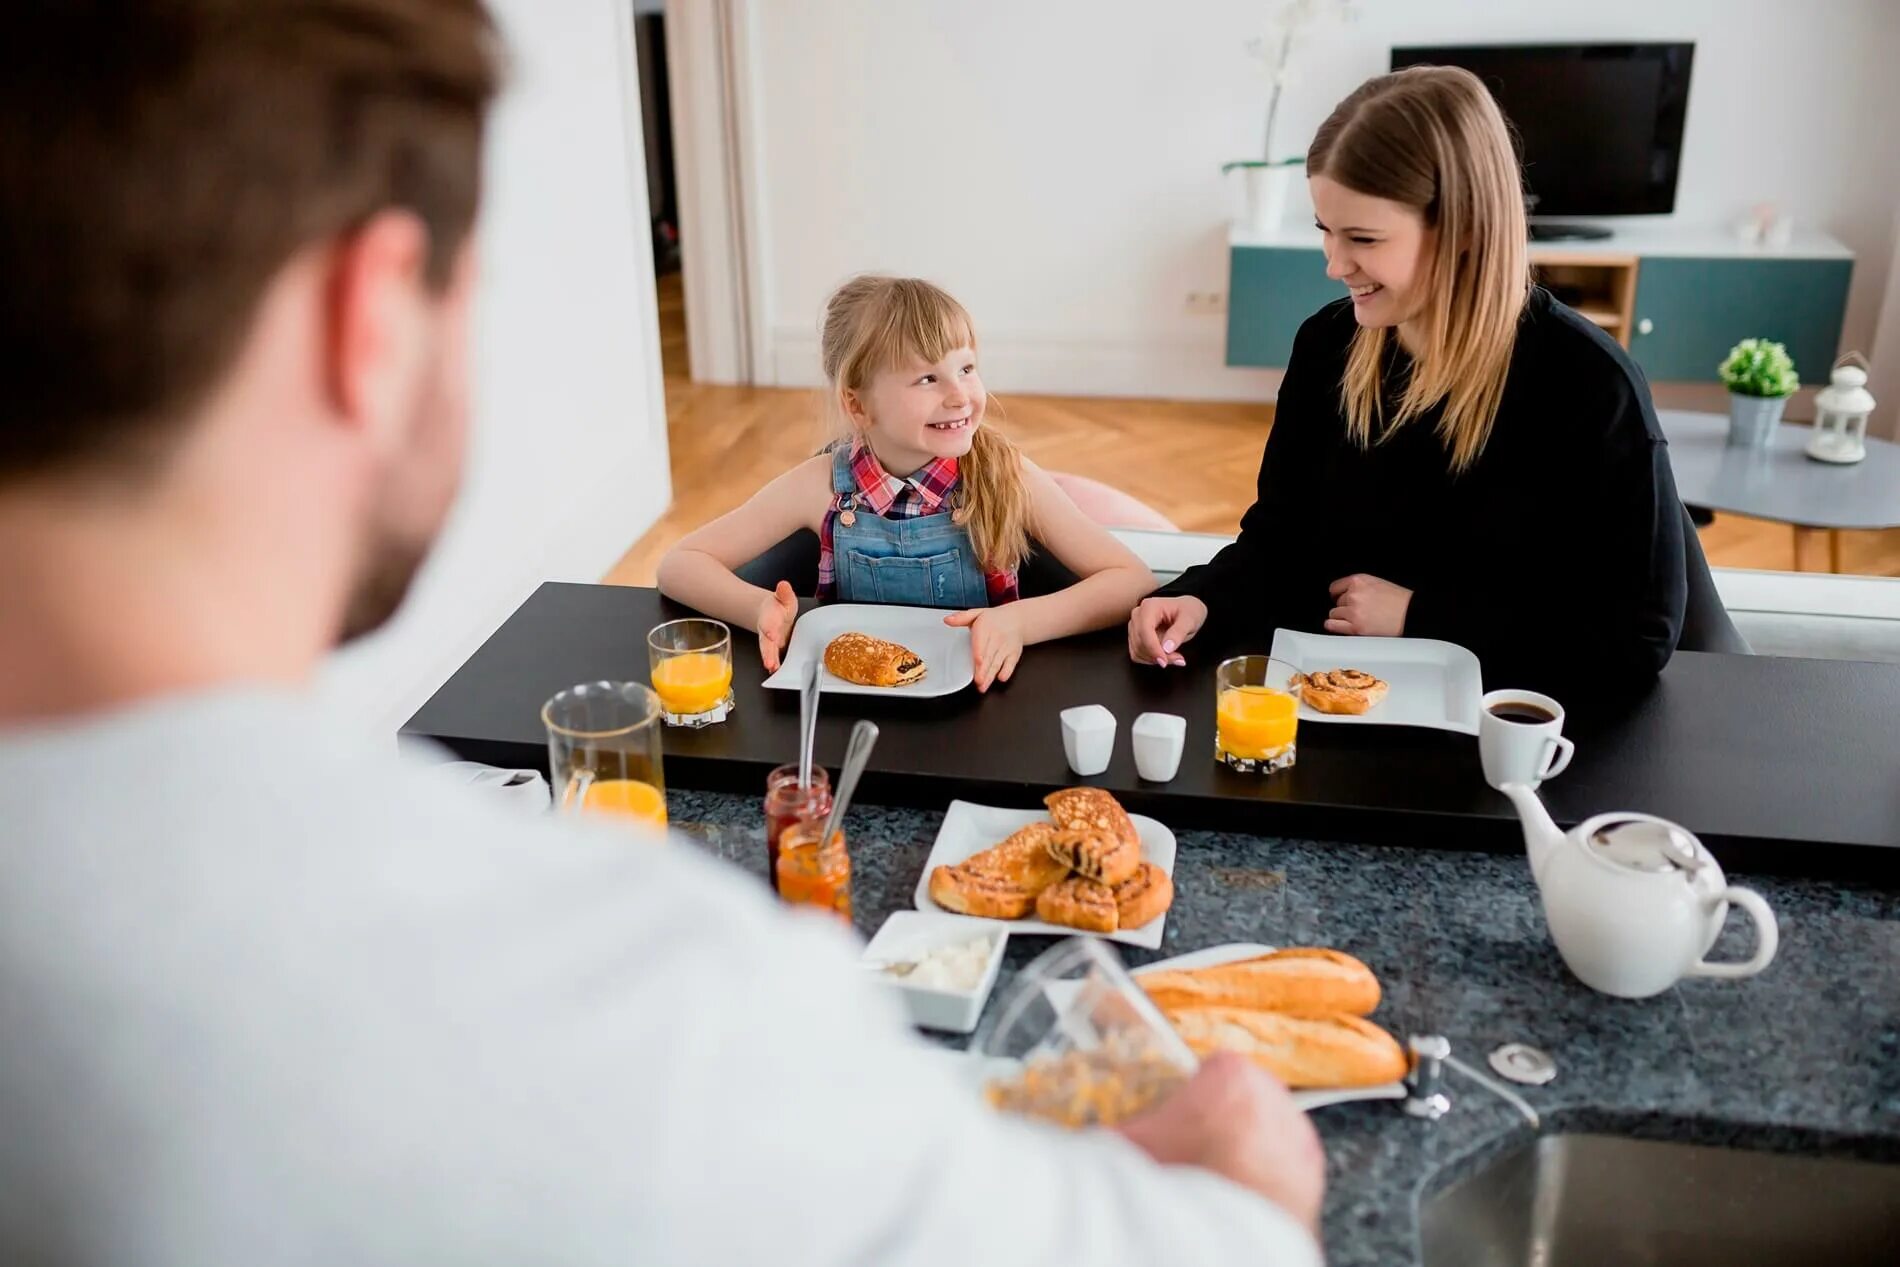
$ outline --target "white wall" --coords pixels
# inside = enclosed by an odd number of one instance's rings
[[[1265,394],[1273,377],[1223,368],[1224,317],[1187,312],[1188,291],[1225,291],[1231,193],[1217,173],[1221,161],[1253,154],[1264,106],[1263,67],[1244,50],[1277,5],[1263,0],[1070,0],[873,3],[869,0],[748,1],[763,173],[757,192],[769,341],[762,379],[797,385],[814,381],[816,317],[828,289],[855,270],[916,272],[944,283],[973,309],[986,343],[987,379],[999,389],[1236,397]],[[1568,5],[1501,0],[1362,0],[1357,23],[1322,31],[1306,46],[1282,109],[1277,148],[1297,154],[1335,102],[1365,77],[1383,71],[1394,43],[1693,39],[1697,46],[1675,222],[1717,224],[1768,198],[1842,239],[1859,254],[1843,343],[1867,348],[1887,285],[1900,166],[1871,151],[1900,115],[1900,81],[1889,65],[1900,44],[1900,5],[1890,0],[1602,0]]]
[[[326,676],[325,690],[369,730],[387,738],[543,579],[597,580],[663,510],[671,495],[665,429],[630,15],[625,0],[489,0],[503,24],[511,55],[510,86],[494,118],[487,149],[487,185],[479,237],[482,268],[475,343],[474,434],[464,498],[403,612],[388,630],[337,657]]]

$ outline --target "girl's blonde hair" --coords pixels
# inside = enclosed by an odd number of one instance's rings
[[[1509,128],[1482,80],[1462,68],[1418,66],[1370,79],[1339,104],[1318,131],[1307,155],[1308,175],[1324,175],[1352,190],[1416,208],[1437,239],[1426,277],[1423,345],[1389,424],[1384,417],[1382,362],[1392,330],[1362,326],[1354,336],[1341,389],[1350,435],[1363,448],[1444,401],[1438,430],[1455,472],[1467,469],[1485,446],[1501,400],[1519,323],[1531,286],[1522,180]]]
[[[863,274],[845,283],[828,299],[822,328],[821,356],[839,426],[850,434],[843,399],[846,390],[863,393],[874,375],[917,358],[932,364],[957,347],[976,347],[974,324],[962,305],[941,288],[920,279]],[[959,460],[959,491],[954,496],[982,567],[1005,572],[1019,567],[1028,552],[1028,496],[1017,448],[986,420],[975,430],[971,450]]]

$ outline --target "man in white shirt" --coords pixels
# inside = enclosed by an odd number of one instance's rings
[[[0,333],[8,405],[0,429],[0,1261],[52,1264],[936,1264],[1312,1263],[1324,1164],[1315,1134],[1282,1089],[1243,1061],[1216,1060],[1160,1109],[1123,1130],[1064,1134],[983,1110],[860,979],[841,933],[782,915],[756,887],[686,848],[631,848],[617,834],[490,813],[455,790],[366,755],[329,728],[301,692],[327,648],[391,615],[453,498],[464,440],[463,369],[482,118],[496,82],[492,31],[477,0],[22,0],[0,59]]]

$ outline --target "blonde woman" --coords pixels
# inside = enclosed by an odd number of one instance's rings
[[[740,579],[733,570],[803,527],[819,533],[819,599],[892,603],[954,608],[945,623],[971,626],[974,680],[980,691],[1010,678],[1026,645],[1115,625],[1155,580],[1130,550],[1083,514],[1048,474],[1026,459],[985,420],[988,397],[978,370],[974,326],[964,307],[937,286],[915,279],[862,275],[841,287],[827,303],[821,342],[823,366],[845,438],[769,483],[742,506],[686,536],[660,562],[658,585],[669,597],[757,634],[765,667],[776,670],[797,614],[796,596],[784,580],[768,591]],[[1033,537],[1080,580],[1058,593],[1021,600],[1016,577]]]
[[[1243,518],[1237,541],[1133,609],[1128,629],[1131,658],[1164,667],[1186,663],[1181,649],[1196,636],[1265,651],[1276,627],[1341,635],[1419,636],[1454,641],[1478,653],[1487,686],[1542,686],[1557,693],[1649,680],[1674,652],[1686,603],[1682,511],[1646,382],[1620,346],[1530,280],[1520,172],[1505,122],[1482,82],[1462,69],[1422,67],[1374,78],[1345,99],[1320,128],[1307,157],[1309,181],[1329,271],[1350,293],[1307,320],[1296,336],[1259,474],[1257,501]]]

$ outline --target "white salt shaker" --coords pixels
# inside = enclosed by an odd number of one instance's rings
[[[1153,782],[1168,782],[1178,771],[1185,745],[1186,721],[1182,715],[1147,712],[1140,715],[1131,729],[1132,744],[1137,771],[1142,779]]]
[[[1106,707],[1099,705],[1086,705],[1061,710],[1060,717],[1064,751],[1068,764],[1077,775],[1087,777],[1103,773],[1109,765],[1113,752],[1117,722],[1114,716]]]

